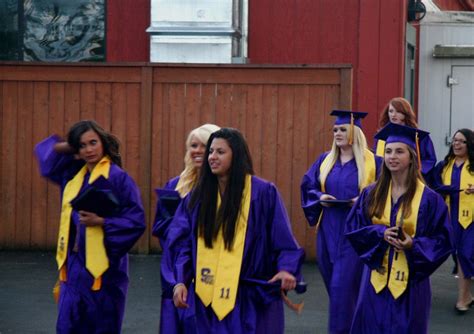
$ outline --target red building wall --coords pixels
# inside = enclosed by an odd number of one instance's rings
[[[251,63],[256,64],[270,63],[275,64],[284,64],[347,63],[352,64],[354,71],[353,100],[353,109],[370,112],[369,116],[363,127],[371,134],[376,130],[380,111],[390,98],[403,95],[406,18],[407,0],[346,0],[342,1],[326,0],[260,0],[249,2],[249,46],[248,53]]]
[[[106,16],[106,60],[109,62],[134,62],[149,61],[149,36],[146,30],[150,25],[151,9],[151,0],[107,0]]]
[[[473,11],[474,9],[474,0],[434,0],[435,4],[442,10],[453,11]]]

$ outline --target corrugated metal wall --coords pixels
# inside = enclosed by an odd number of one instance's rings
[[[203,123],[209,122],[240,129],[248,140],[257,174],[275,183],[284,198],[297,239],[306,248],[309,258],[314,257],[314,230],[308,228],[300,206],[299,184],[304,173],[317,156],[329,147],[332,140],[332,119],[327,115],[332,108],[351,108],[352,71],[349,66],[292,67],[228,66],[155,66],[147,64],[102,65],[28,64],[0,65],[0,115],[1,119],[0,164],[0,248],[50,249],[55,247],[59,217],[59,192],[57,188],[40,177],[32,153],[34,144],[51,133],[65,134],[70,126],[79,119],[93,118],[121,139],[125,168],[140,186],[148,218],[153,217],[155,202],[153,188],[163,185],[169,178],[179,174],[183,167],[185,137],[189,131]],[[158,250],[158,242],[151,236],[149,228],[136,247],[139,252],[145,253]]]

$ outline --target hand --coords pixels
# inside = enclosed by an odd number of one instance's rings
[[[474,194],[474,185],[472,184],[468,184],[468,188],[465,189],[465,193],[468,194]]]
[[[282,270],[282,271],[278,272],[275,276],[268,281],[268,283],[272,283],[277,281],[280,280],[281,282],[281,289],[286,290],[286,291],[293,290],[296,286],[296,279],[293,275],[286,271]]]
[[[320,200],[335,200],[337,199],[333,196],[328,194],[323,194],[322,196],[321,194]],[[332,205],[333,204],[325,203],[321,202],[321,205],[324,207],[331,207]]]
[[[413,240],[402,228],[402,232],[406,240],[402,240],[398,238],[398,227],[389,227],[391,228],[387,228],[384,232],[384,238],[390,245],[394,247],[396,251],[400,251],[408,249],[411,249],[413,244]]]
[[[54,145],[54,150],[58,153],[66,154],[70,154],[74,152],[74,149],[69,145],[67,141],[62,141],[64,142],[59,142]]]
[[[187,308],[190,306],[186,303],[188,291],[186,287],[183,283],[179,283],[174,287],[173,292],[173,300],[175,307],[180,308]]]
[[[98,216],[94,213],[80,210],[82,211],[77,212],[79,213],[79,221],[80,223],[85,225],[86,226],[103,226],[104,224],[104,218]]]

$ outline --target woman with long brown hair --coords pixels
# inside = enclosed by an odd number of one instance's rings
[[[169,234],[169,255],[174,259],[174,275],[175,281],[173,298],[176,306],[185,310],[184,319],[189,325],[186,329],[199,333],[284,333],[283,299],[280,290],[288,291],[296,288],[304,253],[293,237],[289,220],[282,200],[275,186],[271,183],[254,176],[252,161],[247,144],[241,133],[235,129],[223,128],[211,135],[207,144],[204,162],[197,185],[178,207]]]
[[[431,298],[429,277],[445,260],[452,250],[451,239],[451,229],[447,207],[440,196],[425,185],[419,171],[417,141],[427,133],[410,127],[390,123],[377,134],[375,138],[385,140],[384,163],[381,174],[375,184],[365,188],[347,219],[346,235],[357,253],[365,264],[359,296],[351,328],[351,333],[427,333]]]

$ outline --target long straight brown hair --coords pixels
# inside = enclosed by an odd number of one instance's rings
[[[376,183],[375,187],[369,192],[367,200],[367,212],[369,217],[374,217],[381,218],[384,212],[387,196],[392,196],[388,192],[391,179],[391,173],[384,162],[382,168],[381,174]],[[423,178],[419,170],[415,151],[407,145],[407,148],[410,154],[410,164],[408,168],[407,183],[407,190],[401,199],[402,213],[403,218],[406,218],[411,215],[411,203],[417,189],[417,180],[424,182]]]

